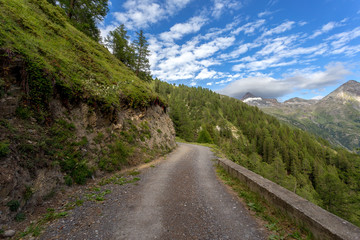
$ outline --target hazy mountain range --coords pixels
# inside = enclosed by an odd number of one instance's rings
[[[268,99],[255,96],[250,93],[245,94],[241,100],[246,103],[253,106],[257,106],[265,112],[291,124],[311,132],[324,138],[334,144],[346,147],[350,150],[356,150],[358,153],[360,146],[360,83],[354,80],[350,80],[332,92],[321,100],[308,100],[300,98],[293,98],[281,103],[274,99]]]

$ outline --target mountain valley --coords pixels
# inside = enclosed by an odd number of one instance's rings
[[[354,80],[350,80],[322,99],[320,100],[307,100],[299,98],[293,98],[281,103],[277,102],[275,99],[270,100],[247,94],[241,100],[250,105],[259,107],[263,111],[295,126],[327,139],[330,143],[347,148],[352,151],[359,152],[360,142],[360,83]]]

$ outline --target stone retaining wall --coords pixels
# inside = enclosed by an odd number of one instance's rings
[[[229,174],[245,183],[251,190],[258,193],[266,199],[270,203],[287,213],[287,215],[293,219],[298,223],[309,229],[313,234],[316,239],[335,239],[360,240],[360,228],[359,228],[347,221],[325,210],[292,192],[274,183],[251,171],[227,159],[219,159],[218,164],[224,168]]]

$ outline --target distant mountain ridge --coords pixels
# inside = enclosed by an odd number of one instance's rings
[[[334,144],[342,146],[352,150],[359,151],[360,145],[360,83],[354,80],[350,80],[320,100],[308,100],[296,97],[288,100],[282,103],[277,102],[274,104],[259,97],[253,97],[251,99],[243,97],[242,101],[250,105],[259,107],[265,112],[291,124],[313,133],[322,137]],[[262,99],[260,100],[251,100],[253,99]]]
[[[249,92],[247,92],[241,99],[242,102],[249,104],[247,105],[262,107],[276,105],[280,104],[279,103],[276,98],[264,98],[256,96]]]

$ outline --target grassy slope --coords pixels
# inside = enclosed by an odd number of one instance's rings
[[[32,62],[45,73],[47,79],[53,81],[59,86],[69,90],[76,96],[86,99],[92,99],[110,106],[119,105],[122,98],[129,106],[138,107],[147,105],[157,97],[146,84],[136,77],[134,73],[117,60],[106,48],[94,41],[75,28],[66,20],[66,16],[61,9],[48,4],[46,0],[0,0],[0,48],[5,51],[7,57],[11,58],[15,55],[20,55],[28,65]]]

